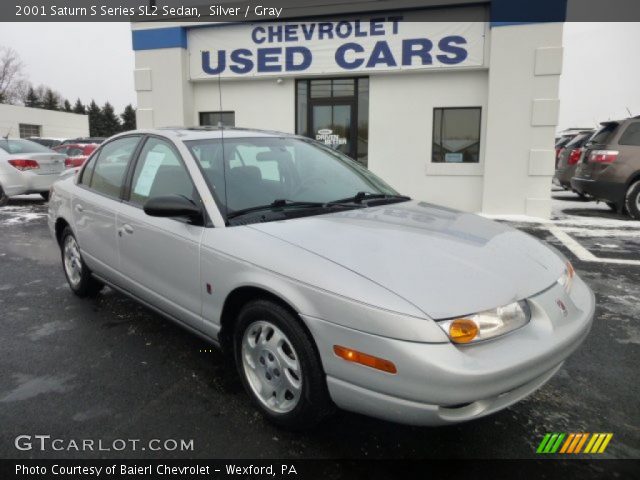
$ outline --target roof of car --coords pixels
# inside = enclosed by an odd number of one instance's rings
[[[212,126],[213,127],[166,127],[150,130],[140,130],[141,133],[155,133],[163,134],[169,131],[182,140],[196,140],[203,139],[220,138],[224,135],[225,138],[257,137],[296,137],[296,135],[289,133],[274,131],[247,128],[233,127],[224,127],[224,128]]]

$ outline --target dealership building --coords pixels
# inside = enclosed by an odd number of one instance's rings
[[[539,5],[555,4],[555,18],[538,23],[505,21],[514,3],[504,0],[478,2],[442,0],[426,8],[408,8],[409,2],[382,0],[374,2],[333,2],[331,9],[340,15],[322,16],[321,6],[314,10],[291,9],[281,20],[237,23],[165,22],[132,22],[138,127],[222,125],[273,130],[300,134],[322,141],[358,160],[401,192],[420,199],[471,212],[549,217],[551,208],[551,179],[554,172],[554,140],[559,108],[558,90],[563,58],[562,37],[565,3],[540,0]]]

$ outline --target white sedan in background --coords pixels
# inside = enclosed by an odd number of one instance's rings
[[[26,194],[37,193],[48,201],[50,188],[53,183],[65,169],[65,156],[37,143],[22,139],[8,139],[0,138],[0,206],[4,206],[11,196]]]
[[[258,409],[272,422],[290,428],[308,427],[326,416],[333,406],[397,422],[420,425],[434,425],[466,421],[501,410],[535,391],[554,375],[588,334],[594,314],[594,296],[566,259],[531,236],[485,218],[404,197],[358,163],[315,141],[289,134],[240,129],[167,129],[130,132],[113,137],[100,146],[78,173],[55,183],[49,205],[49,227],[61,250],[63,268],[71,289],[79,296],[96,295],[106,283],[233,353],[244,387]]]

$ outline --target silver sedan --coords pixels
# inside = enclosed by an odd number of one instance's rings
[[[49,196],[49,190],[51,186],[65,168],[64,162],[65,156],[57,153],[47,147],[28,140],[0,138],[0,206],[5,205],[11,196],[23,194],[38,193],[46,200]]]
[[[130,132],[113,137],[99,147],[79,172],[55,183],[49,209],[49,228],[61,248],[63,268],[71,288],[78,296],[96,295],[106,283],[233,354],[243,385],[258,409],[272,422],[288,428],[305,428],[323,419],[335,406],[380,418],[415,425],[439,425],[471,420],[500,410],[529,395],[551,378],[589,333],[594,312],[594,296],[564,256],[530,236],[484,218],[404,197],[361,165],[331,149],[306,138],[286,134],[238,129],[170,129]]]

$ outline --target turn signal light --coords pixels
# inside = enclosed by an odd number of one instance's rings
[[[464,318],[453,320],[449,326],[449,336],[452,341],[456,343],[467,343],[473,340],[478,334],[479,330],[477,324],[473,320]]]
[[[396,374],[397,370],[396,366],[391,361],[380,358],[361,352],[348,348],[336,345],[333,346],[334,353],[339,357],[347,361],[360,364],[392,374]]]

